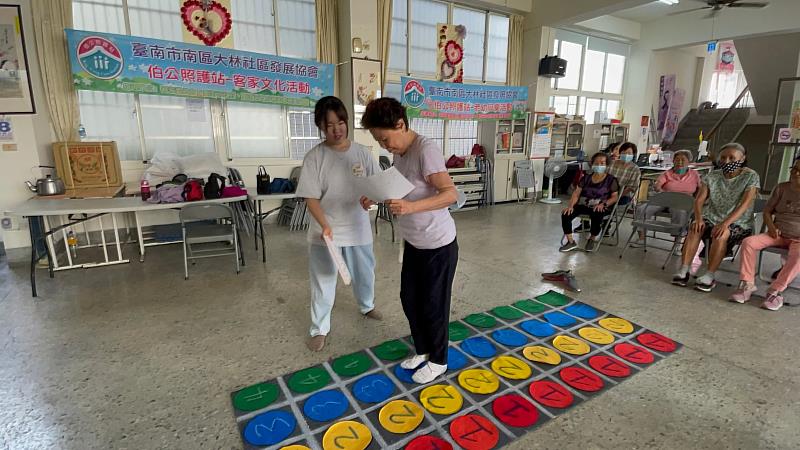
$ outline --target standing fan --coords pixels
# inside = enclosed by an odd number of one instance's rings
[[[553,198],[554,180],[564,175],[567,170],[567,162],[561,158],[549,158],[545,165],[544,174],[549,180],[548,194],[547,198],[539,199],[540,202],[548,204],[558,204],[562,202],[560,199]]]

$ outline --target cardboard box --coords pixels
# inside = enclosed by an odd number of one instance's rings
[[[102,188],[123,186],[123,180],[120,160],[115,142],[109,141],[107,142],[57,142],[53,144],[54,157],[58,175],[64,182],[67,189],[86,188]]]

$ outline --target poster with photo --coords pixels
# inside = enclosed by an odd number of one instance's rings
[[[660,80],[659,93],[657,130],[660,131],[664,129],[664,125],[667,118],[672,97],[675,91],[676,79],[676,74],[670,74],[668,75],[661,75]]]
[[[719,51],[718,53],[719,57],[717,63],[716,71],[720,73],[730,74],[734,72],[735,68],[736,50],[733,41],[726,41],[719,44]]]
[[[0,5],[0,114],[34,114],[35,110],[32,93],[32,89],[27,68],[27,55],[24,40],[21,12],[21,7],[14,5]]]
[[[381,76],[382,70],[382,65],[380,61],[374,60],[355,58],[351,59],[353,87],[353,95],[354,103],[353,107],[354,115],[354,124],[355,128],[361,128],[361,118],[369,102],[382,96],[381,90],[382,82]]]
[[[685,99],[685,89],[677,88],[672,96],[666,121],[663,130],[662,141],[665,143],[672,143],[677,133],[677,129],[681,119],[681,113]]]

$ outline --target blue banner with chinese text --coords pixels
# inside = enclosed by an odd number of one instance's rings
[[[235,50],[132,36],[66,29],[74,85],[78,89],[216,99],[257,103],[267,103],[312,108],[318,99],[334,93],[334,65],[310,61]]]

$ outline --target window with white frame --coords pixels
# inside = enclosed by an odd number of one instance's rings
[[[301,159],[310,148],[321,140],[309,110],[275,105],[105,92],[79,91],[78,96],[82,122],[87,134],[86,140],[117,140],[121,159],[128,161],[151,159],[158,152],[165,151],[180,155],[217,152],[230,159],[247,158],[286,158]],[[306,59],[316,59],[315,0],[232,0],[233,36],[235,49]],[[176,3],[159,0],[73,0],[73,22],[76,29],[143,36],[182,42],[182,24]],[[224,117],[225,126],[214,126],[213,115]]]
[[[551,80],[551,88],[555,89],[550,99],[550,105],[558,114],[583,115],[588,124],[594,123],[595,111],[605,111],[611,119],[616,116],[620,108],[623,91],[625,67],[629,50],[629,45],[604,39],[597,38],[563,30],[556,30],[556,38],[553,45],[553,52],[561,58],[567,60],[567,69],[564,77]]]
[[[437,72],[436,57],[438,39],[436,27],[437,23],[449,23],[466,27],[466,36],[464,40],[464,82],[484,82],[494,84],[505,84],[510,20],[507,15],[436,0],[394,0],[393,7],[391,42],[387,82],[399,82],[400,76],[409,75],[422,78],[434,79]]]
[[[464,82],[470,83],[505,84],[510,20],[507,15],[444,1],[428,0],[394,0],[387,80],[383,96],[401,99],[400,77],[408,75],[425,79],[436,79],[437,23],[448,23],[465,26],[466,32],[464,43]],[[461,156],[469,155],[473,146],[478,140],[478,121],[458,120],[412,119],[409,126],[415,131],[436,141],[441,147],[446,156],[454,155]]]

